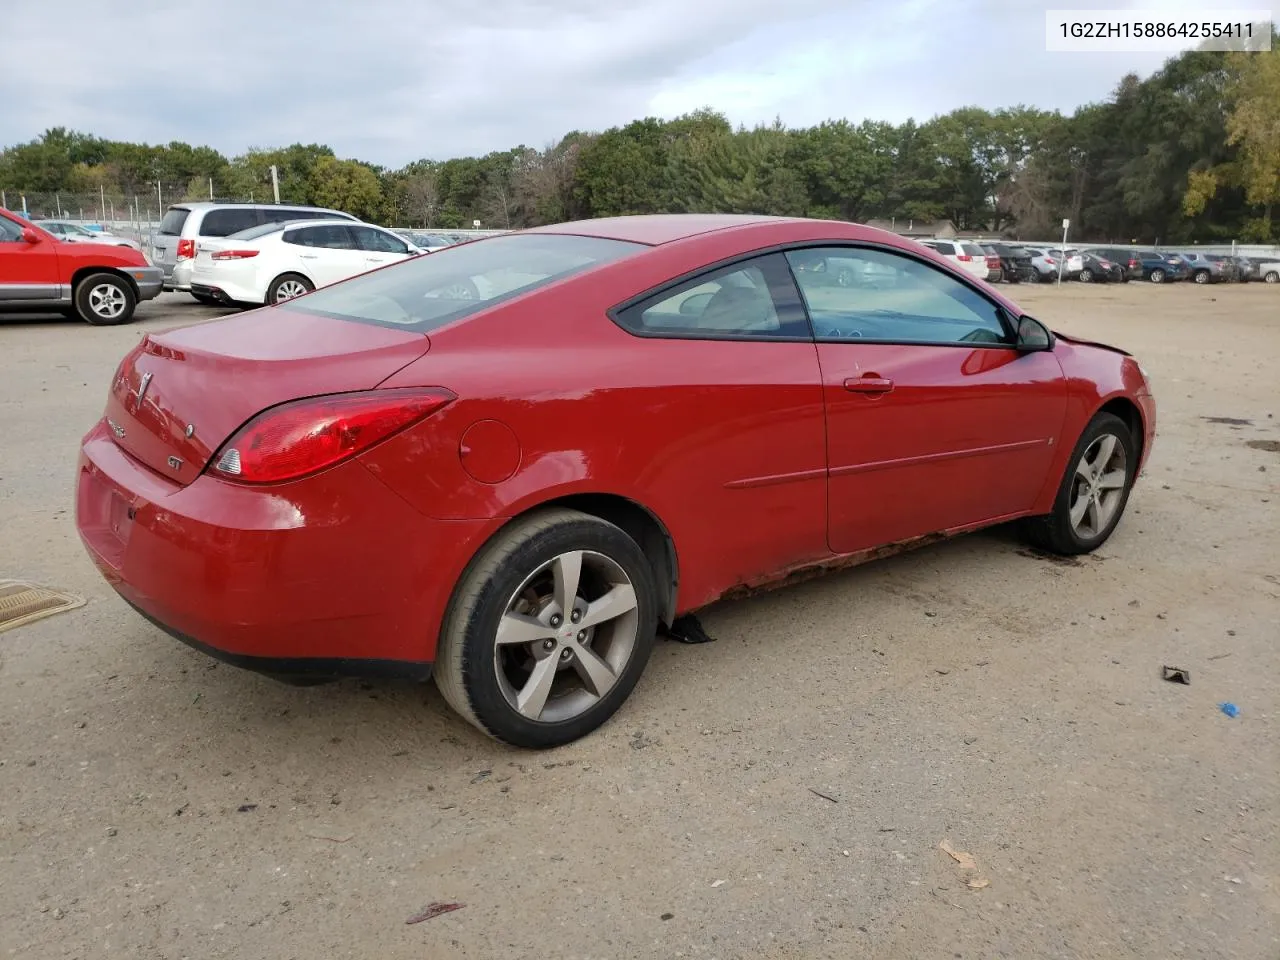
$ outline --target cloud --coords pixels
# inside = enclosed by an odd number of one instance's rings
[[[527,144],[540,148],[573,129],[600,129],[649,114],[672,116],[706,105],[722,110],[737,124],[768,123],[778,114],[790,125],[807,125],[829,118],[919,120],[968,104],[992,108],[1020,103],[1065,111],[1108,94],[1124,72],[1150,72],[1162,62],[1159,55],[1045,53],[1044,9],[1085,4],[1015,0],[787,0],[641,0],[615,5],[589,0],[370,0],[359,4],[318,0],[226,0],[198,6],[135,0],[124,17],[93,0],[62,0],[57,4],[23,4],[5,12],[10,51],[0,64],[0,144],[28,140],[50,126],[67,126],[116,139],[207,144],[233,156],[249,147],[322,142],[343,154],[394,167],[423,156],[440,159]]]

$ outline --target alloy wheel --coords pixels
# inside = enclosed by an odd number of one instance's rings
[[[1078,537],[1087,540],[1097,537],[1112,522],[1124,499],[1127,480],[1127,455],[1123,444],[1113,433],[1104,433],[1095,439],[1086,449],[1075,468],[1070,499],[1069,517],[1072,528]]]
[[[293,299],[303,295],[308,292],[306,287],[301,281],[290,279],[279,284],[276,291],[275,301],[278,303]]]
[[[495,669],[499,686],[509,706],[526,719],[548,723],[562,722],[580,716],[607,695],[622,674],[637,647],[639,614],[635,587],[621,566],[603,554],[581,549],[560,554],[534,571],[511,596],[497,628],[494,647]]]
[[[109,283],[101,283],[90,289],[88,298],[89,306],[94,314],[106,320],[114,320],[120,317],[126,308],[127,300],[124,292],[117,285]]]

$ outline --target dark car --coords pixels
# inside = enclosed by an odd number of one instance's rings
[[[1088,251],[1098,257],[1109,260],[1120,265],[1127,280],[1145,280],[1156,283],[1160,283],[1187,279],[1189,272],[1185,266],[1179,263],[1172,263],[1164,256],[1154,252],[1130,250],[1121,248],[1094,248]]]
[[[1002,243],[983,244],[986,253],[999,257],[1001,269],[1001,280],[1008,283],[1027,282],[1037,282],[1039,278],[1038,272],[1034,266],[1032,254],[1021,246]]]
[[[1126,282],[1128,278],[1124,268],[1117,262],[1105,257],[1099,256],[1095,251],[1086,251],[1082,252],[1083,262],[1082,268],[1078,276],[1078,280],[1085,283],[1094,282]]]
[[[1187,262],[1191,272],[1192,280],[1197,283],[1231,282],[1237,279],[1238,268],[1234,261],[1225,255],[1200,252],[1178,254]]]

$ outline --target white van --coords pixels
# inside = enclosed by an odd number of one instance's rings
[[[163,290],[190,292],[191,274],[200,238],[221,238],[258,225],[308,219],[338,219],[360,222],[357,217],[336,210],[300,205],[233,203],[199,201],[176,204],[168,208],[153,239],[152,262],[163,270]],[[213,304],[217,301],[204,295],[192,294],[199,302]]]

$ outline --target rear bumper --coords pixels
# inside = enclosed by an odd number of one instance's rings
[[[193,264],[191,260],[181,260],[172,265],[164,275],[163,289],[170,291],[190,292]]]
[[[112,587],[142,614],[175,637],[225,661],[267,673],[320,676],[363,675],[429,677],[443,615],[456,582],[469,559],[493,527],[494,521],[437,521],[425,517],[378,480],[357,460],[300,481],[260,488],[237,485],[204,474],[183,488],[125,455],[100,422],[84,439],[77,470],[76,525],[89,555]]]
[[[189,288],[189,292],[194,295],[208,297],[223,303],[232,304],[237,302],[221,288],[193,282]]]

